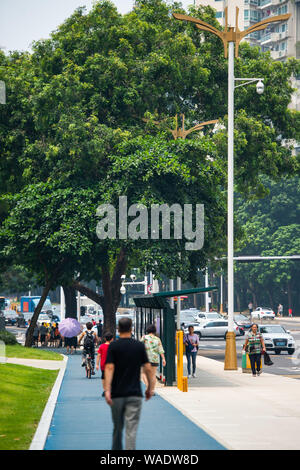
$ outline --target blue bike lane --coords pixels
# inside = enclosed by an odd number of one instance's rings
[[[69,355],[67,367],[58,398],[44,450],[111,450],[113,428],[110,409],[101,395],[103,391],[99,372],[89,380],[85,376],[85,371],[81,366],[81,355]],[[137,436],[136,448],[143,450],[225,450],[223,446],[212,437],[186,417],[179,411],[158,395],[156,395],[149,401],[144,401]]]

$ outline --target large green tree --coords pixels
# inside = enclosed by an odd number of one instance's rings
[[[107,326],[114,328],[114,312],[119,300],[120,274],[132,261],[149,265],[155,260],[154,270],[194,281],[196,269],[203,266],[223,250],[225,241],[224,168],[227,160],[226,141],[226,127],[218,130],[213,138],[192,135],[185,141],[172,142],[172,135],[143,120],[145,115],[161,120],[184,112],[187,127],[204,120],[219,118],[226,124],[227,102],[227,62],[224,58],[223,47],[218,38],[200,32],[193,25],[173,20],[172,11],[184,12],[180,3],[168,4],[162,0],[137,1],[133,11],[125,15],[119,14],[112,3],[106,0],[97,2],[88,14],[81,7],[55,31],[49,40],[35,42],[32,54],[1,56],[1,78],[7,82],[8,112],[17,116],[16,127],[21,129],[16,152],[11,142],[4,118],[0,130],[3,147],[8,149],[5,158],[16,164],[19,187],[43,184],[76,194],[83,194],[98,182],[101,188],[96,194],[97,203],[116,203],[118,196],[127,194],[129,202],[204,203],[206,210],[206,235],[204,249],[194,255],[185,252],[179,263],[177,253],[182,250],[182,244],[117,243],[100,243],[98,239],[85,245],[85,257],[73,258],[67,273],[69,285],[84,290],[84,281],[102,279],[104,298],[97,298],[104,308]],[[236,179],[239,190],[245,194],[263,195],[264,188],[259,175],[269,173],[273,177],[297,171],[298,163],[288,147],[281,145],[285,140],[299,138],[299,114],[287,109],[292,92],[290,77],[299,71],[299,63],[294,60],[281,64],[274,63],[268,54],[263,54],[245,44],[241,46],[236,72],[245,76],[261,74],[265,77],[266,93],[262,98],[255,94],[254,86],[236,90]],[[190,13],[218,27],[214,10],[208,7],[191,8]],[[61,259],[59,237],[52,237],[58,249],[52,260]],[[30,250],[36,250],[36,244],[26,241]],[[20,93],[15,101],[12,91],[17,94],[20,81]],[[85,231],[81,220],[80,229]]]

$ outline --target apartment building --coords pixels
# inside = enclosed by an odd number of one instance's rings
[[[216,17],[223,27],[225,23],[224,12],[225,7],[228,6],[229,16],[229,24],[233,26],[235,23],[235,7],[238,6],[240,11],[239,16],[239,27],[241,30],[246,29],[253,24],[257,22],[279,14],[291,13],[292,15],[288,21],[268,26],[264,31],[256,32],[249,36],[245,39],[252,45],[258,45],[264,51],[270,51],[272,57],[276,60],[285,60],[289,57],[293,57],[300,58],[300,0],[197,0],[197,4],[208,5],[216,9]]]

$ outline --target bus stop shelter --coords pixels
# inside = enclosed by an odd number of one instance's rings
[[[157,330],[157,334],[161,339],[165,352],[166,366],[162,367],[161,361],[158,369],[159,377],[166,386],[172,386],[176,379],[176,364],[175,360],[176,352],[175,342],[176,334],[176,307],[171,308],[168,299],[185,295],[189,295],[208,292],[219,289],[216,285],[210,287],[189,289],[156,293],[151,295],[144,295],[138,296],[133,299],[136,307],[135,312],[135,333],[138,340],[144,335],[147,327],[151,324],[155,324]]]

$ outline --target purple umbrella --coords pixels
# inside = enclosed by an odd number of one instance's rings
[[[76,336],[81,332],[81,326],[79,322],[76,319],[72,318],[66,318],[60,322],[58,329],[62,336],[69,338]]]

